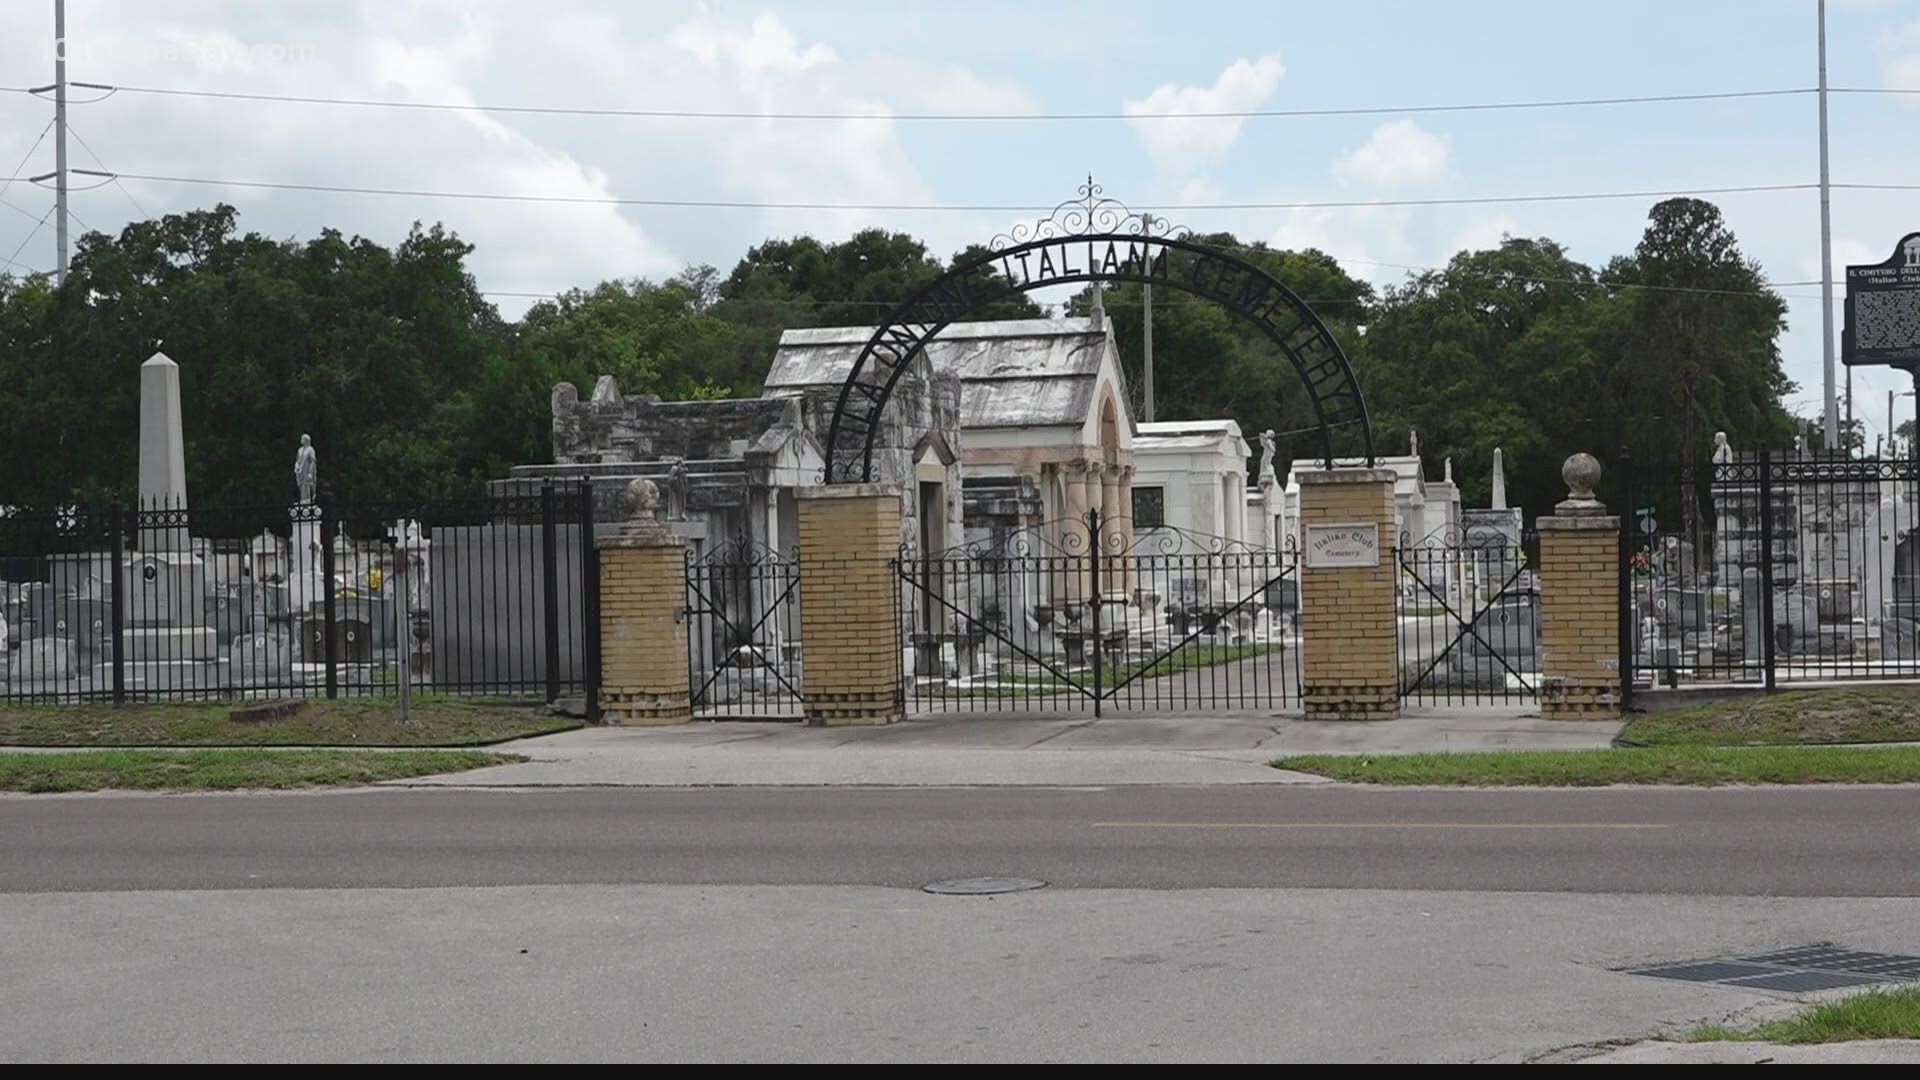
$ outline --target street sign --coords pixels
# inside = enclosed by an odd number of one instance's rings
[[[1909,369],[1920,367],[1920,231],[1907,234],[1896,245],[1892,256],[1882,263],[1846,267],[1845,323],[1842,338],[1842,360],[1849,366],[1883,365]]]
[[[1652,506],[1645,506],[1637,509],[1636,513],[1638,517],[1647,518],[1651,517],[1656,513],[1656,508]]]
[[[1643,533],[1647,535],[1652,535],[1657,532],[1658,526],[1656,519],[1649,515],[1643,517],[1640,523],[1640,528]]]

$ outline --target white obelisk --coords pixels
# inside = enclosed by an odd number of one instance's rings
[[[190,547],[186,516],[187,510],[182,419],[178,365],[163,353],[157,352],[141,367],[138,491],[141,511],[177,511],[179,526],[141,531],[142,550],[186,552]]]

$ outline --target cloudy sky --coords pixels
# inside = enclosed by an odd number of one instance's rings
[[[1633,247],[1651,199],[1250,209],[1241,204],[1519,196],[1808,184],[1817,179],[1815,98],[1807,94],[1603,107],[1160,120],[1137,114],[1338,109],[1810,88],[1815,83],[1815,0],[1630,0],[1569,4],[1519,0],[1268,0],[930,3],[925,0],[499,0],[68,0],[69,78],[130,88],[72,110],[73,166],[228,184],[133,180],[73,195],[76,228],[115,230],[129,218],[229,201],[247,229],[305,238],[327,225],[393,243],[416,220],[444,222],[479,247],[471,266],[509,316],[538,295],[611,277],[663,276],[695,262],[727,268],[756,240],[800,231],[836,238],[869,224],[914,231],[944,255],[1007,228],[1023,208],[1056,204],[1092,172],[1110,195],[1191,226],[1330,251],[1354,273],[1384,285],[1505,233],[1554,237],[1594,264]],[[1799,190],[1716,195],[1744,246],[1792,301],[1786,350],[1799,412],[1818,412],[1820,295],[1819,275],[1817,195]],[[0,170],[23,160],[22,178],[53,169],[49,106],[16,90],[51,80],[52,0],[0,0]],[[1833,0],[1828,19],[1834,87],[1920,90],[1920,0]],[[1920,96],[1852,93],[1832,99],[1834,182],[1911,184]],[[1920,191],[1835,191],[1835,263],[1877,261],[1920,222]],[[0,192],[0,254],[29,269],[52,266],[51,193],[19,179]],[[159,89],[411,102],[749,114],[741,118],[579,115],[302,104],[159,94]],[[231,181],[538,196],[572,202],[490,201],[235,187]],[[1858,413],[1878,433],[1893,377],[1871,370],[1857,377]],[[607,199],[717,201],[726,207],[611,205]],[[1105,113],[1094,119],[1004,118]]]

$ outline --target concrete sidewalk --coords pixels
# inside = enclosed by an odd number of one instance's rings
[[[1656,1041],[1642,1043],[1578,1059],[1581,1064],[1636,1064],[1659,1063],[1714,1064],[1844,1064],[1920,1063],[1920,1042],[1908,1040],[1867,1040],[1813,1045],[1784,1045],[1756,1042],[1675,1043]]]
[[[1272,769],[1267,763],[1280,755],[1311,753],[1375,754],[1503,749],[1597,749],[1609,745],[1620,724],[1547,721],[1521,711],[1428,710],[1389,722],[1323,722],[1254,713],[1159,717],[948,715],[871,728],[818,728],[792,724],[705,722],[666,728],[591,728],[506,744],[496,749],[529,757],[528,762],[443,777],[394,782],[404,786],[888,786],[1222,784],[1320,783],[1321,778]]]

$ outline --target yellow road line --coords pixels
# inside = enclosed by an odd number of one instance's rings
[[[1652,823],[1518,823],[1452,822],[1116,822],[1091,822],[1092,828],[1129,829],[1223,829],[1312,830],[1393,830],[1412,829],[1435,830],[1620,830],[1633,831],[1670,829],[1672,825]]]

